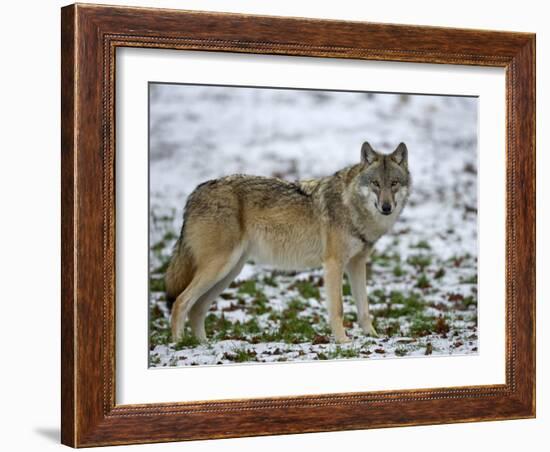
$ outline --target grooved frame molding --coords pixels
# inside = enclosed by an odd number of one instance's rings
[[[62,42],[62,130],[61,149],[62,171],[62,318],[61,371],[62,401],[61,437],[64,444],[76,447],[264,435],[523,418],[535,417],[535,34],[521,33],[217,13],[75,4],[62,8],[61,34]],[[506,145],[506,157],[506,275],[506,383],[497,385],[230,400],[133,405],[115,404],[115,82],[115,50],[119,47],[140,47],[203,51],[283,55],[503,67],[506,71]]]

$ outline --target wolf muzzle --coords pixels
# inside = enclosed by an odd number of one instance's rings
[[[381,213],[385,215],[388,215],[392,213],[392,208],[391,204],[386,202],[387,203],[383,203],[381,207]]]

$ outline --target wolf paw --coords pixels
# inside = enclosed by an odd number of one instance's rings
[[[372,336],[378,338],[379,336],[372,323],[369,323],[369,324],[362,326],[362,329],[365,334],[369,336]]]
[[[201,345],[207,344],[208,343],[208,339],[206,335],[206,334],[202,335],[195,335],[196,338]]]
[[[180,340],[183,333],[180,329],[176,329],[172,328],[171,341],[175,343],[179,341]]]
[[[343,344],[351,342],[351,339],[344,333],[343,335],[339,335],[335,338],[337,343],[339,344]]]

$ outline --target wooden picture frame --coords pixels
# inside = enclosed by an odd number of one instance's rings
[[[321,20],[73,4],[62,8],[62,360],[62,443],[75,447],[203,439],[508,419],[535,417],[535,34]],[[285,55],[503,67],[506,71],[506,383],[499,385],[333,394],[311,396],[134,405],[115,404],[115,104],[115,50],[119,47],[136,47]]]

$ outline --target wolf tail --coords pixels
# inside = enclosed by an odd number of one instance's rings
[[[172,256],[166,272],[165,278],[166,298],[168,307],[170,311],[176,299],[185,289],[189,284],[194,276],[195,268],[193,255],[184,242],[184,233],[182,227],[182,233],[174,248]]]

